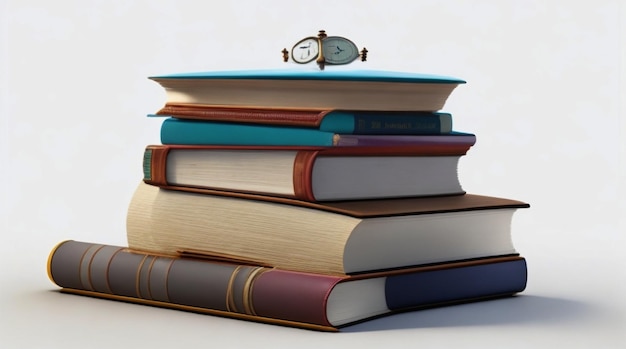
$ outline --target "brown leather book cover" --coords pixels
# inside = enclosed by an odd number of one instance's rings
[[[204,120],[228,122],[254,123],[272,125],[307,127],[318,127],[322,121],[323,117],[333,110],[282,108],[260,108],[235,106],[168,103],[158,111],[156,115],[170,116],[188,119]]]
[[[364,200],[358,200],[327,202],[313,202],[283,197],[272,196],[250,193],[233,192],[218,190],[166,185],[168,186],[160,186],[161,189],[182,191],[194,193],[232,197],[253,200],[274,202],[317,209],[330,212],[343,214],[358,218],[383,217],[392,216],[425,214],[466,211],[507,208],[529,208],[529,204],[521,201],[503,198],[472,194],[441,196]]]

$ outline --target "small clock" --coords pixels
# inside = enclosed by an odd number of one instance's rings
[[[351,40],[338,36],[330,36],[322,40],[323,50],[325,61],[328,64],[349,64],[360,56],[357,46]]]
[[[307,37],[295,44],[291,51],[291,55],[293,60],[297,63],[303,64],[308,63],[318,58],[319,52],[319,42],[317,37]]]
[[[360,52],[355,44],[349,39],[339,36],[327,36],[324,30],[320,30],[317,37],[313,36],[307,37],[302,39],[295,44],[291,50],[291,57],[293,61],[299,64],[305,64],[315,60],[322,71],[326,64],[331,65],[336,65],[349,64],[361,56],[361,61],[366,61],[367,53],[367,49],[363,48]],[[283,59],[287,63],[289,56],[289,51],[282,49]]]

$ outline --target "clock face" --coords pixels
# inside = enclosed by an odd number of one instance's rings
[[[310,62],[314,60],[318,57],[319,51],[319,43],[318,38],[314,37],[309,37],[300,41],[292,48],[291,55],[293,60],[298,63],[302,64]]]
[[[331,64],[346,64],[351,62],[358,58],[359,54],[357,46],[351,41],[345,38],[336,36],[330,36],[322,40],[323,54],[326,63]]]

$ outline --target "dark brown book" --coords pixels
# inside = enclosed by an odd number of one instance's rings
[[[462,260],[517,253],[511,240],[511,220],[516,209],[529,206],[519,201],[469,194],[452,196],[329,202],[311,202],[279,197],[175,186],[158,187],[141,182],[134,195],[127,214],[127,235],[130,248],[173,255],[187,252],[208,257],[223,255],[279,268],[325,274],[342,275],[457,260]]]
[[[215,262],[140,252],[117,246],[71,241],[65,241],[53,248],[48,261],[48,275],[64,292],[250,320],[327,331],[333,331],[353,323],[397,312],[512,295],[525,289],[527,273],[525,260],[518,256],[482,259],[453,263],[446,263],[380,273],[372,273],[351,277],[332,276],[290,271],[250,265]]]

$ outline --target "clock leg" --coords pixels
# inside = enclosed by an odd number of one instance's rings
[[[289,58],[289,54],[287,49],[285,48],[281,51],[283,56],[283,61],[286,62],[287,62]]]

